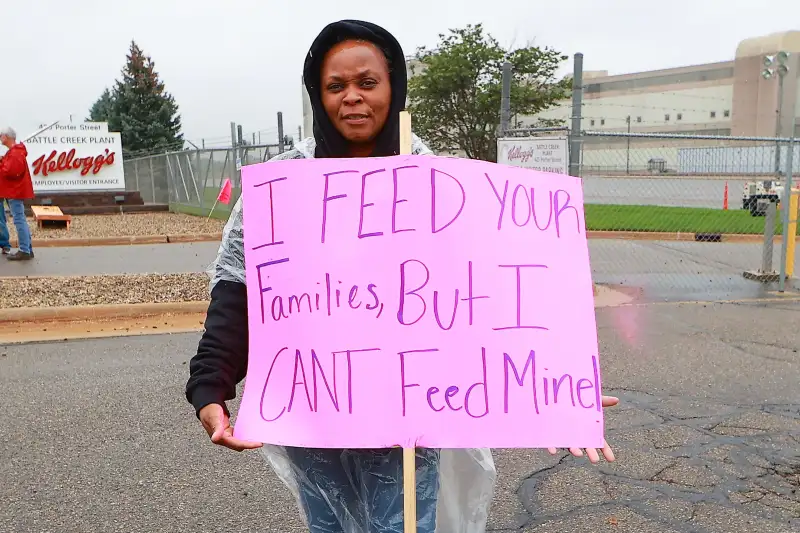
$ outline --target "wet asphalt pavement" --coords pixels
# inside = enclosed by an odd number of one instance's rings
[[[219,246],[219,242],[198,242],[169,244],[74,247],[44,247],[35,249],[35,259],[27,262],[10,262],[0,259],[0,277],[19,276],[67,276],[121,274],[147,274],[203,272],[215,257]]]
[[[623,403],[607,412],[608,438],[616,450],[617,463],[595,465],[563,454],[554,458],[542,450],[494,450],[499,475],[488,530],[496,532],[774,533],[800,531],[800,327],[800,301],[789,300],[759,304],[652,304],[598,309],[597,313],[605,393],[618,395]],[[256,451],[239,454],[211,445],[183,395],[188,359],[196,347],[198,334],[184,334],[0,347],[0,388],[3,392],[0,447],[0,532],[299,532],[303,530],[295,503]]]

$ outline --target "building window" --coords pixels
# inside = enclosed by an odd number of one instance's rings
[[[682,113],[678,113],[677,115],[677,119],[678,121],[682,120]]]
[[[730,110],[724,110],[724,117],[730,117]]]
[[[669,114],[665,114],[665,121],[669,121],[670,120],[670,116]]]
[[[711,111],[710,114],[710,118],[716,118],[716,111]]]
[[[605,124],[605,119],[601,119],[601,126],[604,126]]]
[[[592,126],[595,126],[595,121],[593,118],[590,122],[591,127]]]
[[[642,122],[642,118],[643,117],[639,116],[637,118],[637,123],[641,123]]]

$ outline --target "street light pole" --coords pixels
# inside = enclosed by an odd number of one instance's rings
[[[790,212],[793,176],[794,124],[792,130],[788,136],[786,166],[783,197],[779,199],[782,205],[782,221],[783,229],[779,277],[779,292],[784,292],[787,272],[788,239],[795,239],[795,235],[789,235],[789,221],[796,214]],[[763,79],[771,79],[776,72],[778,76],[778,95],[776,137],[775,171],[778,180],[780,177],[780,139],[782,135],[782,111],[784,91],[783,85],[784,79],[789,71],[787,64],[789,56],[788,52],[780,51],[774,56],[764,56],[764,63],[765,68],[762,72]]]
[[[775,162],[775,171],[776,179],[780,180],[781,171],[780,168],[780,142],[779,140],[782,136],[782,112],[784,96],[784,80],[789,70],[786,64],[789,56],[788,52],[780,51],[774,56],[768,55],[763,58],[764,69],[761,74],[764,79],[769,80],[777,74],[778,78],[778,96],[776,114],[776,122],[775,135],[776,139]]]
[[[782,136],[782,113],[784,90],[784,75],[779,73],[778,86],[778,100],[776,126],[776,148],[775,167],[776,175],[780,175],[780,148],[778,139]]]

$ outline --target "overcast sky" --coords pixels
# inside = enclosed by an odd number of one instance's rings
[[[422,0],[343,2],[320,0],[291,1],[221,0],[28,0],[2,3],[0,10],[0,36],[5,45],[0,63],[0,123],[12,124],[22,136],[33,132],[40,122],[84,120],[93,101],[118,77],[132,38],[154,59],[158,73],[179,104],[186,139],[218,146],[230,139],[230,121],[242,124],[247,137],[260,130],[264,142],[277,140],[276,113],[282,110],[287,134],[295,135],[302,120],[301,81],[302,62],[312,39],[326,23],[345,18],[357,18],[378,23],[396,35],[407,55],[418,47],[436,45],[438,33],[479,21],[506,47],[531,41],[567,53],[584,52],[586,70],[606,70],[616,74],[733,59],[737,44],[745,38],[800,28],[800,3],[795,0],[527,0]]]

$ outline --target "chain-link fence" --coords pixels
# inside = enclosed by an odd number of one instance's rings
[[[227,218],[231,208],[240,195],[241,187],[240,167],[267,161],[279,153],[279,147],[275,145],[265,145],[255,146],[249,145],[233,148],[190,150],[173,152],[126,160],[124,166],[127,186],[129,190],[138,190],[146,203],[161,204],[170,204],[170,210],[205,216],[209,213],[226,178],[232,181],[232,201],[227,205],[218,203],[214,208],[214,217]]]
[[[551,129],[514,131],[515,138],[567,137],[573,162],[572,169],[583,181],[586,223],[589,233],[592,265],[596,282],[647,288],[653,296],[708,299],[743,298],[776,289],[780,283],[766,285],[752,280],[773,282],[782,270],[791,278],[793,262],[785,259],[794,255],[794,229],[791,224],[784,230],[787,178],[800,174],[800,140],[766,138],[586,131],[576,135]],[[792,188],[796,198],[800,191],[795,178]],[[796,210],[789,213],[788,220],[796,220],[798,214]],[[765,233],[773,235],[773,240],[765,239]]]
[[[596,282],[648,288],[651,295],[721,299],[760,295],[777,287],[751,281],[743,276],[747,272],[755,273],[760,281],[772,281],[784,270],[790,289],[793,264],[784,257],[795,257],[793,225],[785,227],[787,169],[800,176],[800,140],[761,138],[587,131],[575,136],[565,128],[514,130],[514,137],[567,137],[571,172],[583,178],[586,227],[589,233],[592,265]],[[215,205],[214,216],[226,219],[241,190],[240,166],[267,161],[280,151],[276,145],[174,152],[125,161],[126,182],[131,189],[139,191],[147,203],[168,203],[173,211],[207,216],[226,177],[233,183],[232,203]],[[787,220],[797,220],[797,211],[792,212]],[[793,191],[800,196],[800,189],[795,185]],[[764,239],[767,232],[775,238]]]

